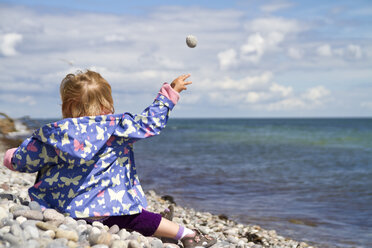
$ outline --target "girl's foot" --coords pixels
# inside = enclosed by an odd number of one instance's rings
[[[181,239],[182,245],[183,243],[184,248],[203,247],[209,247],[215,244],[216,243],[216,239],[213,238],[208,235],[203,235],[200,231],[196,230],[192,230],[196,233],[195,234],[194,236],[190,236],[188,235]]]

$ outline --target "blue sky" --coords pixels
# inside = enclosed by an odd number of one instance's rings
[[[0,111],[15,117],[27,115],[36,118],[60,118],[59,83],[66,74],[81,69],[92,69],[101,73],[112,85],[116,111],[138,113],[150,103],[163,82],[170,82],[180,74],[190,73],[193,84],[182,94],[180,102],[171,115],[176,117],[372,117],[372,28],[372,1],[366,1],[200,1],[159,1],[155,0],[137,1],[69,1],[0,1]],[[198,37],[198,46],[193,49],[186,47],[185,38],[189,33]]]

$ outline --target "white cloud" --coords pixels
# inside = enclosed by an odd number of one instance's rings
[[[263,33],[279,32],[284,34],[295,33],[305,30],[307,28],[302,24],[300,24],[297,20],[293,20],[284,18],[276,17],[270,17],[268,18],[258,18],[253,20],[249,22],[245,25],[246,30],[251,31]]]
[[[290,35],[298,33],[304,29],[297,21],[288,19],[271,17],[272,18],[258,18],[246,23],[245,28],[249,33],[254,32],[249,35],[245,43],[240,45],[240,54],[238,54],[239,60],[235,59],[235,64],[240,63],[248,62],[256,64],[261,61],[262,57],[267,53],[281,50],[281,45]],[[299,52],[295,53],[292,48],[291,55],[299,57]]]
[[[362,56],[362,51],[360,46],[352,44],[349,44],[347,47],[347,53],[351,58],[360,59]]]
[[[0,94],[0,102],[3,102],[16,104],[20,104],[23,106],[34,106],[36,103],[34,96],[32,96],[28,95],[24,96],[17,94],[11,94],[7,93],[9,94]]]
[[[22,41],[23,37],[21,34],[15,33],[6,33],[8,34],[1,35],[0,38],[0,52],[5,56],[13,56],[17,54],[17,52],[15,48],[16,45]]]
[[[303,51],[297,48],[291,47],[288,50],[288,56],[295,59],[299,59],[303,58]]]
[[[320,102],[323,98],[329,95],[330,93],[325,87],[321,86],[316,86],[318,87],[311,88],[304,94],[303,95],[303,99],[305,99],[313,102],[316,103]]]
[[[260,75],[256,76],[247,76],[241,79],[235,80],[229,77],[225,77],[222,81],[217,81],[214,86],[218,86],[220,89],[225,90],[249,91],[256,90],[264,90],[267,88],[268,84],[272,78],[272,73],[270,72],[265,72]]]
[[[296,95],[292,94],[292,90],[288,88],[286,92],[286,97],[284,97],[278,101],[270,104],[266,106],[268,110],[274,111],[283,110],[291,110],[295,109],[300,110],[306,110],[315,109],[321,107],[327,101],[327,97],[330,95],[330,91],[323,86],[318,86],[309,89],[305,92],[296,96]]]
[[[245,60],[255,63],[259,62],[259,61],[264,53],[266,48],[265,39],[258,33],[257,33],[248,37],[247,42],[241,46],[241,52]]]
[[[210,101],[217,105],[222,105],[233,104],[239,106],[245,106],[251,109],[257,109],[269,111],[304,110],[314,109],[322,106],[331,92],[323,86],[318,86],[310,88],[302,92],[295,92],[292,86],[287,86],[273,82],[273,73],[269,72],[265,72],[255,76],[249,76],[239,79],[226,78],[220,81],[214,82],[214,89],[209,89],[208,94]]]
[[[232,48],[225,51],[218,53],[217,56],[219,60],[220,67],[221,69],[225,69],[237,63],[237,53],[234,48],[233,50]]]
[[[326,57],[337,57],[345,59],[358,59],[362,58],[363,54],[362,49],[359,45],[351,44],[350,44],[345,47],[334,48],[329,44],[324,44],[322,45],[317,47],[317,53],[319,56]]]
[[[321,56],[327,57],[331,57],[333,53],[332,50],[331,46],[329,44],[325,44],[320,46],[317,48],[317,54]]]
[[[282,2],[278,1],[276,2],[272,2],[272,3],[261,6],[261,10],[265,12],[273,12],[284,9],[288,8],[292,6],[293,6],[293,4],[289,2]]]

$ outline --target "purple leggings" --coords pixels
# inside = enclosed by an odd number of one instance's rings
[[[149,212],[143,209],[141,213],[132,215],[111,216],[101,221],[104,225],[106,225],[110,227],[116,224],[121,229],[123,228],[139,232],[140,233],[145,236],[152,236],[157,229],[161,221],[162,216],[160,214]],[[92,222],[92,220],[85,219],[89,222]]]

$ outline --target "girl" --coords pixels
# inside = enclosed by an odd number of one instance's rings
[[[191,230],[177,224],[158,214],[146,211],[147,202],[138,178],[134,161],[133,145],[135,141],[156,135],[165,127],[170,112],[178,101],[180,92],[184,90],[191,82],[185,81],[190,75],[182,75],[175,79],[171,85],[164,83],[153,103],[143,111],[141,115],[133,115],[129,113],[114,114],[113,102],[110,85],[98,72],[88,71],[75,74],[68,74],[63,80],[60,86],[63,119],[54,123],[48,124],[35,131],[32,136],[24,141],[18,148],[14,148],[7,151],[4,160],[4,165],[10,169],[29,173],[38,172],[38,176],[34,186],[29,189],[29,195],[32,200],[37,201],[43,208],[53,208],[74,218],[84,218],[90,220],[98,220],[109,226],[116,224],[121,228],[125,228],[137,231],[146,236],[156,236],[181,240],[185,247],[193,247],[203,245],[208,248],[217,241],[209,236],[204,236],[196,230]]]

